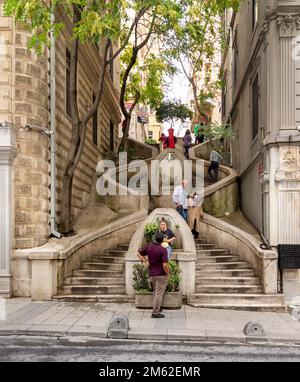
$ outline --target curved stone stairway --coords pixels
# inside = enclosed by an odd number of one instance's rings
[[[66,301],[81,301],[104,302],[130,302],[133,300],[125,294],[125,256],[130,244],[120,244],[114,249],[104,250],[103,252],[94,256],[90,262],[83,262],[81,268],[77,270],[73,270],[72,276],[65,279],[64,283],[57,296],[54,297],[55,300]]]
[[[200,239],[196,241],[197,252],[196,271],[196,292],[188,297],[188,304],[201,308],[217,308],[268,311],[281,311],[285,310],[283,295],[276,294],[272,295],[264,294],[259,278],[255,275],[253,270],[247,262],[241,261],[238,255],[230,253],[229,249],[217,248],[212,244]],[[72,276],[65,279],[63,285],[55,299],[65,301],[128,302],[134,300],[125,294],[125,256],[130,244],[120,244],[114,249],[108,249],[94,256],[91,261],[82,263],[81,268],[72,272]],[[164,207],[174,207],[170,196],[168,197],[157,197],[154,204],[154,209],[159,207],[161,202]],[[205,188],[212,183],[206,176],[205,181]]]
[[[196,293],[188,296],[188,304],[200,308],[208,308],[268,311],[285,311],[283,295],[277,294],[264,294],[259,278],[255,274],[248,263],[240,260],[239,256],[231,253],[228,249],[217,248],[212,244],[207,243],[199,238],[196,242],[197,255],[196,268]]]
[[[90,262],[82,262],[81,269],[73,270],[71,277],[65,278],[62,287],[54,298],[55,300],[68,301],[119,302],[129,302],[133,300],[125,294],[125,256],[130,244],[119,244],[115,249],[108,249],[94,256]],[[205,187],[211,184],[210,178],[205,178]],[[168,197],[169,201],[173,207],[172,197]],[[172,192],[174,187],[173,185]]]

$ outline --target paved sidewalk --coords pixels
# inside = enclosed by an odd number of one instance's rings
[[[153,340],[196,341],[249,343],[260,342],[292,344],[300,344],[300,322],[295,321],[288,313],[249,312],[243,311],[207,309],[199,309],[184,305],[180,310],[165,310],[164,313],[166,317],[162,319],[151,319],[151,310],[140,310],[135,308],[134,304],[119,304],[56,302],[52,301],[46,302],[38,302],[25,298],[14,298],[6,301],[6,320],[0,320],[0,335],[30,335],[59,337],[80,336],[106,338],[108,323],[113,316],[119,314],[126,315],[129,319],[130,328],[128,338],[137,340]],[[259,322],[263,327],[266,334],[265,338],[246,337],[242,331],[248,321]]]

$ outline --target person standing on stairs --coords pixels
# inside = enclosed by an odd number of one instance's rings
[[[202,204],[200,204],[200,195],[196,192],[188,196],[188,224],[192,232],[195,239],[199,238],[200,226],[200,221],[203,217],[203,213]]]
[[[191,135],[190,130],[187,130],[183,138],[184,146],[185,151],[184,154],[187,159],[189,159],[189,150],[191,146],[192,140],[192,139]]]
[[[163,242],[164,238],[163,233],[157,232],[155,236],[155,242],[152,243],[144,248],[139,250],[138,256],[143,263],[149,267],[149,273],[153,287],[153,307],[152,318],[161,318],[165,317],[161,312],[161,306],[164,293],[168,284],[168,279],[170,272],[168,261],[168,254],[166,249],[161,246]]]
[[[168,226],[166,221],[163,217],[160,221],[160,224],[159,231],[164,237],[164,239],[162,245],[167,250],[168,254],[168,260],[170,260],[172,253],[172,244],[176,239],[176,237],[173,232]]]
[[[205,139],[204,132],[204,123],[200,123],[200,125],[198,124],[196,124],[194,128],[195,142],[197,144],[201,144],[203,143]]]
[[[212,150],[210,154],[210,161],[211,163],[208,169],[208,172],[210,177],[214,182],[218,182],[218,176],[219,164],[220,162],[223,158],[221,154],[217,151],[216,150]],[[214,172],[214,176],[212,175],[212,171]]]
[[[175,188],[173,194],[173,201],[176,205],[177,212],[183,217],[183,219],[187,221],[188,216],[187,201],[187,194],[186,190],[188,183],[186,180],[183,180],[181,185],[176,187]]]
[[[160,142],[161,140],[162,144],[162,148],[161,152],[162,151],[168,147],[168,137],[163,133],[159,139]]]

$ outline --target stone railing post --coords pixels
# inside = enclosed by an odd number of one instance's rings
[[[11,263],[12,238],[13,216],[12,218],[13,204],[12,163],[17,153],[16,144],[16,127],[12,124],[4,122],[5,123],[0,123],[0,295],[8,298],[12,296],[12,286]]]
[[[193,253],[178,252],[177,254],[176,252],[177,257],[178,265],[181,271],[181,275],[180,290],[181,290],[183,295],[188,296],[191,294],[195,293],[196,277],[196,255],[197,254]]]

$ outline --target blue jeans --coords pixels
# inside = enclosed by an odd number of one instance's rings
[[[181,208],[177,208],[177,212],[181,215],[186,222],[187,222],[188,214],[188,210],[186,209]]]
[[[172,247],[170,245],[165,249],[167,249],[168,255],[168,260],[170,260],[172,253]]]

